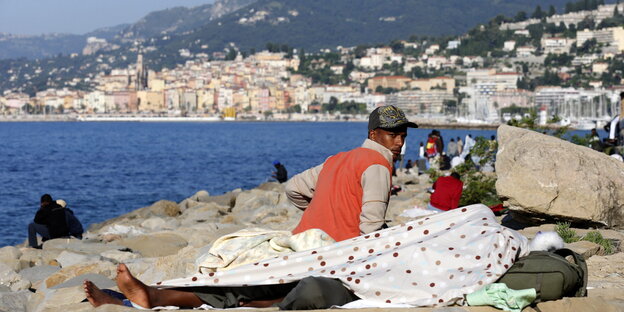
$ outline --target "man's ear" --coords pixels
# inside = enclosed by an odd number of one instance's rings
[[[373,140],[374,140],[376,134],[375,130],[369,130],[368,137],[368,139]]]

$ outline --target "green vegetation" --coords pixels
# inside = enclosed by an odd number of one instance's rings
[[[367,112],[365,103],[359,103],[352,101],[344,102],[340,103],[335,97],[331,97],[329,103],[324,103],[321,107],[321,111],[331,113],[339,112],[343,114],[366,114]]]
[[[580,0],[576,2],[570,2],[565,5],[565,11],[566,13],[575,12],[586,10],[592,10],[596,9],[599,5],[604,5],[604,0]]]
[[[495,205],[501,203],[496,192],[495,186],[496,180],[496,175],[480,172],[478,168],[487,164],[493,165],[495,155],[497,148],[497,142],[489,140],[483,137],[477,137],[475,146],[471,149],[471,155],[477,156],[480,159],[478,164],[474,164],[471,159],[469,160],[453,169],[460,174],[465,185],[460,201],[459,205],[462,206],[480,203],[489,206]]]
[[[571,224],[568,222],[557,222],[555,228],[555,232],[562,238],[565,243],[571,243],[579,241],[587,241],[595,243],[602,246],[606,254],[611,254],[615,251],[615,247],[612,241],[603,237],[599,232],[595,231],[591,231],[587,233],[583,236],[579,236],[574,230],[570,228]]]

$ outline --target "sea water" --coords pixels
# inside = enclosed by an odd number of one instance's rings
[[[50,193],[54,199],[64,199],[86,227],[90,224],[103,221],[151,204],[162,199],[179,202],[201,189],[215,196],[237,188],[250,189],[270,180],[273,169],[272,162],[277,160],[284,164],[290,176],[321,163],[329,156],[361,145],[367,134],[367,124],[360,122],[297,123],[280,122],[145,123],[135,122],[14,122],[0,124],[0,196],[2,217],[0,221],[0,246],[22,243],[27,238],[27,228],[39,206],[40,195]],[[432,129],[410,129],[407,138],[407,159],[417,159],[419,142],[424,142]],[[446,144],[451,139],[468,135],[490,137],[496,134],[493,130],[440,129]]]

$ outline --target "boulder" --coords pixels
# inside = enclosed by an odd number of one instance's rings
[[[77,276],[90,273],[102,275],[112,279],[116,276],[116,266],[110,262],[98,261],[96,262],[91,262],[78,264],[71,266],[63,268],[51,275],[45,279],[45,287],[50,288],[63,283]]]
[[[99,255],[90,255],[63,250],[56,259],[61,267],[68,267],[77,264],[85,262],[94,262],[100,260]]]
[[[187,246],[188,244],[187,240],[172,232],[159,232],[157,233],[152,233],[148,235],[141,235],[120,240],[118,243],[140,254],[144,257],[161,257],[177,253],[181,249]]]
[[[43,254],[48,252],[42,250],[30,248],[25,248],[23,249],[22,250],[22,255],[20,256],[20,260],[24,261],[30,265],[28,266],[34,266],[48,264],[43,262]]]
[[[604,255],[606,250],[600,245],[592,242],[586,241],[578,241],[566,245],[565,247],[572,250],[581,255],[586,259],[588,259],[595,255]]]
[[[118,250],[109,250],[111,251],[106,251],[100,254],[101,257],[112,262],[116,264],[125,262],[131,259],[135,259],[139,257],[140,256],[131,252],[127,252]]]
[[[0,292],[0,311],[7,311],[16,312],[27,311],[27,304],[29,299],[32,295],[31,291],[25,290],[15,292]]]
[[[216,196],[212,196],[207,199],[206,202],[212,202],[222,206],[224,206],[230,209],[235,206],[236,201],[238,195],[243,191],[240,189],[236,189],[234,190],[221,195]]]
[[[152,214],[159,216],[165,216],[174,217],[180,215],[181,211],[177,203],[171,201],[165,200],[160,200],[148,207]]]
[[[13,291],[18,291],[28,289],[32,284],[27,280],[23,279],[21,275],[16,272],[11,268],[4,263],[0,263],[0,284],[10,288]]]
[[[185,277],[193,274],[197,272],[197,267],[195,264],[195,260],[197,257],[198,248],[188,246],[180,250],[177,254],[158,258],[155,258],[153,262],[148,265],[141,273],[136,275],[141,281],[147,284],[154,284],[161,281],[166,280]]]
[[[69,287],[50,290],[44,294],[39,292],[35,294],[28,304],[27,311],[81,311],[77,309],[72,305],[77,304],[81,306],[93,308],[89,303],[84,303],[80,304],[83,299],[85,299],[85,294],[82,285],[79,286]]]
[[[613,227],[624,227],[624,163],[606,155],[582,146],[576,145],[560,139],[533,131],[509,126],[501,125],[498,129],[498,138],[499,146],[496,162],[496,172],[498,177],[496,188],[498,194],[510,210],[524,215],[542,219],[568,220],[574,222],[597,224]]]
[[[23,270],[19,272],[23,279],[27,280],[33,284],[34,284],[45,279],[51,275],[62,269],[58,266],[42,265],[40,266],[36,266],[29,268]]]
[[[242,192],[237,196],[235,204],[231,211],[241,214],[245,214],[252,211],[256,210],[262,206],[276,206],[279,201],[280,197],[280,193],[273,191],[265,191],[254,189]]]
[[[178,204],[182,212],[183,212],[188,209],[198,205],[202,203],[206,203],[210,201],[210,196],[208,192],[204,190],[201,190],[192,196],[184,200]]]
[[[43,250],[63,250],[70,251],[78,253],[96,255],[109,250],[116,250],[124,248],[120,245],[114,244],[108,244],[93,240],[64,239],[54,239],[46,241],[43,245]]]
[[[209,222],[213,222],[219,218],[223,214],[227,213],[227,209],[214,203],[208,203],[204,204],[200,204],[196,206],[191,209],[186,210],[183,214],[180,221],[182,225],[187,226],[191,226],[200,223]]]
[[[171,218],[151,217],[141,223],[141,227],[154,231],[172,230],[177,228],[179,226],[179,222],[175,219]]]
[[[72,278],[62,283],[49,288],[50,289],[58,289],[78,286],[82,286],[84,281],[88,280],[94,283],[98,287],[102,289],[111,288],[116,287],[116,283],[111,279],[107,277],[100,274],[87,273],[87,274],[80,275]]]
[[[177,230],[176,232],[186,238],[191,246],[199,248],[212,243],[218,238],[224,235],[232,233],[245,228],[245,226],[230,224],[211,223],[205,222],[207,223],[199,223],[192,226],[184,227]]]
[[[6,262],[9,260],[17,260],[21,257],[22,253],[19,249],[13,246],[7,246],[0,248],[0,262]]]
[[[180,208],[177,203],[166,200],[160,200],[150,206],[141,208],[115,218],[110,219],[101,223],[96,223],[89,226],[88,232],[97,232],[104,228],[114,225],[118,225],[124,223],[134,223],[141,222],[145,219],[153,216],[172,217],[178,216],[181,212]]]
[[[283,184],[276,182],[267,182],[263,183],[254,189],[268,191],[283,192],[285,189],[284,184]]]

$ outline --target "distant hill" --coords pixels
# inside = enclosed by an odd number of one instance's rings
[[[212,4],[207,4],[191,8],[179,7],[158,11],[150,13],[134,24],[124,24],[111,27],[102,28],[83,35],[69,34],[47,34],[39,36],[18,36],[0,33],[0,59],[19,58],[24,57],[30,59],[51,57],[60,54],[80,53],[86,42],[86,38],[93,36],[106,39],[113,43],[122,44],[126,42],[132,42],[137,39],[146,39],[159,36],[164,33],[171,34],[181,34],[185,32],[205,25],[211,21],[224,15],[230,13],[256,1],[257,0],[217,0]]]
[[[170,34],[179,34],[205,25],[214,20],[239,9],[256,1],[257,0],[218,0],[211,4],[203,5],[191,8],[179,7],[158,11],[150,13],[137,22],[124,29],[120,35],[122,37],[129,38],[138,38],[145,39],[161,35],[165,33]]]
[[[540,4],[544,10],[550,5],[560,8],[568,1],[564,0],[429,0],[321,0],[260,0],[242,9],[214,20],[190,33],[160,44],[176,47],[188,47],[197,52],[200,46],[208,44],[210,50],[221,50],[231,42],[235,44],[243,50],[264,48],[267,42],[283,43],[291,46],[312,49],[363,44],[383,43],[395,39],[406,39],[411,35],[457,35],[500,14],[512,16],[519,11],[525,11],[529,14]]]
[[[113,27],[102,28],[83,35],[67,34],[48,34],[36,36],[18,36],[0,33],[0,59],[17,58],[26,58],[30,59],[52,57],[61,54],[79,53],[85,45],[87,38],[92,36],[112,40],[117,34],[128,26],[127,23]]]

